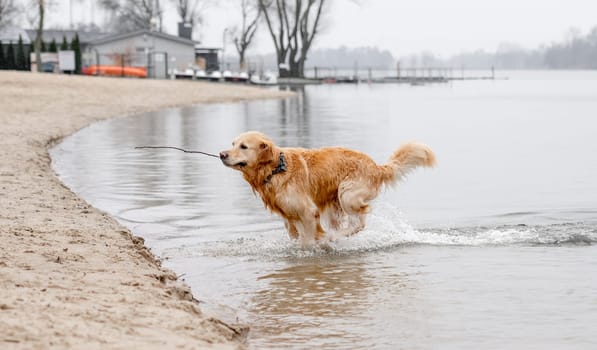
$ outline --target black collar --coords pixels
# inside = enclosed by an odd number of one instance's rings
[[[266,183],[270,182],[272,177],[277,174],[281,173],[286,172],[287,168],[287,166],[283,152],[280,152],[278,165],[277,166],[272,172],[265,180],[264,182]]]

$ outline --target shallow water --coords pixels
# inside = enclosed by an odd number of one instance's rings
[[[597,188],[597,72],[511,72],[509,80],[456,82],[444,85],[416,86],[382,85],[310,86],[289,100],[212,105],[170,110],[97,123],[70,137],[51,151],[55,169],[63,181],[91,204],[108,212],[145,239],[149,247],[190,284],[205,309],[228,321],[250,324],[250,348],[392,349],[440,348],[445,349],[511,348],[594,349],[597,345]],[[222,166],[217,159],[167,150],[134,150],[137,145],[171,145],[216,153],[227,148],[236,134],[253,129],[266,132],[281,146],[314,147],[340,145],[365,151],[381,164],[401,142],[414,139],[428,143],[437,153],[439,164],[436,169],[417,171],[405,182],[383,193],[374,203],[367,228],[356,236],[306,251],[288,239],[280,220],[268,214],[238,173]]]

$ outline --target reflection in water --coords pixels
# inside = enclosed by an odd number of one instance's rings
[[[256,348],[270,344],[272,339],[281,344],[288,344],[289,348],[300,348],[307,344],[321,348],[328,348],[327,343],[332,342],[332,349],[356,343],[360,344],[369,343],[370,334],[363,332],[356,325],[370,322],[365,312],[370,305],[363,301],[376,292],[377,287],[373,277],[368,271],[362,260],[343,259],[326,260],[308,261],[281,269],[258,278],[262,282],[266,282],[265,287],[254,293],[249,306],[255,320],[251,345]],[[259,339],[271,339],[262,344]]]
[[[284,317],[296,314],[300,315],[337,317],[355,314],[363,305],[355,304],[355,301],[361,299],[372,288],[371,277],[363,274],[367,271],[358,261],[340,265],[336,261],[325,263],[310,263],[288,267],[257,279],[269,282],[268,287],[256,293],[254,300],[254,310],[258,313],[263,313],[279,315]]]
[[[279,122],[282,127],[280,129],[279,139],[283,140],[287,140],[288,144],[279,144],[282,146],[293,146],[300,145],[303,147],[311,147],[310,139],[311,133],[311,113],[309,113],[309,96],[305,90],[305,86],[293,86],[289,88],[280,88],[292,91],[296,93],[295,98],[283,100],[279,100],[279,109],[278,114],[280,119]]]
[[[244,112],[246,124],[244,131],[249,130],[256,130],[264,132],[275,140],[282,147],[292,146],[311,147],[312,139],[312,126],[316,121],[312,120],[312,114],[309,110],[310,106],[309,102],[310,98],[309,94],[304,87],[295,86],[291,88],[283,88],[297,93],[292,99],[282,99],[274,101],[267,101],[273,109],[264,111],[263,106],[258,103],[249,103],[245,104]]]

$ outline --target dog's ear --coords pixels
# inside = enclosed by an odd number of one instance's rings
[[[264,164],[273,161],[274,154],[273,153],[273,149],[272,145],[268,142],[264,141],[262,141],[259,146],[259,150],[258,161],[259,164]]]

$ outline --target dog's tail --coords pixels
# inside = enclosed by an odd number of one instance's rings
[[[399,147],[393,154],[386,165],[381,166],[383,173],[382,177],[384,183],[391,184],[401,180],[410,172],[416,168],[421,166],[428,167],[433,167],[436,163],[436,157],[432,150],[426,145],[415,142],[409,142]]]

